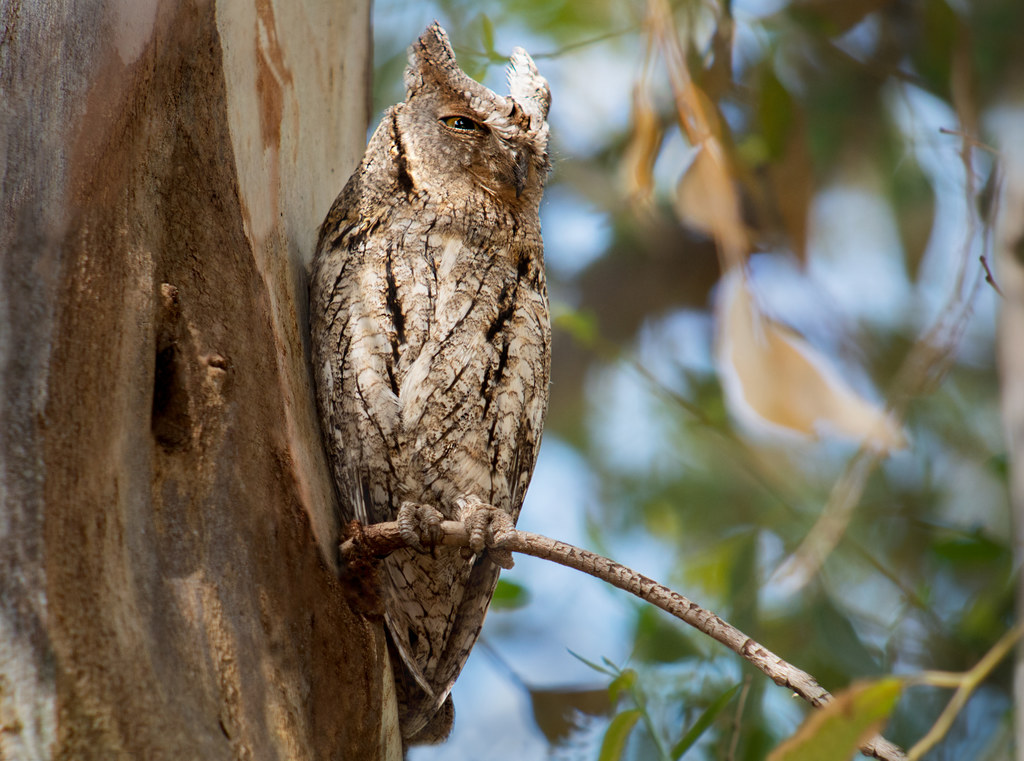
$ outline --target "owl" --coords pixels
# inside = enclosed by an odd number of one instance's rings
[[[510,555],[500,549],[502,537],[515,525],[535,463],[547,407],[550,357],[550,324],[538,209],[549,168],[547,114],[550,102],[548,85],[525,50],[515,49],[508,68],[509,96],[499,95],[468,77],[459,67],[445,32],[435,21],[411,48],[405,77],[406,99],[385,112],[360,164],[321,225],[311,279],[311,337],[318,407],[344,519],[369,524],[397,520],[411,545],[381,560],[377,581],[395,667],[402,735],[407,744],[438,741],[447,736],[454,715],[449,693],[479,633],[502,566],[511,565]],[[471,533],[471,550],[434,546],[440,520],[463,521]]]

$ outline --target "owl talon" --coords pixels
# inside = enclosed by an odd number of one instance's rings
[[[494,547],[487,549],[487,557],[494,563],[505,570],[511,570],[514,566],[514,560],[511,551]]]
[[[474,496],[457,501],[463,515],[462,519],[469,534],[469,547],[475,554],[481,554],[486,551],[489,558],[502,568],[509,569],[514,566],[511,552],[502,548],[515,532],[515,524],[509,515],[495,507],[484,503]]]
[[[399,509],[397,519],[401,536],[409,546],[422,551],[433,548],[441,541],[442,535],[441,523],[443,519],[442,514],[432,506],[408,502],[404,502]]]

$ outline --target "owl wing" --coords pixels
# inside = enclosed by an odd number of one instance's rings
[[[387,334],[390,321],[382,277],[374,263],[391,243],[388,235],[378,232],[379,222],[372,219],[360,221],[324,241],[328,248],[317,258],[312,277],[311,300],[312,357],[318,382],[318,398],[325,442],[339,492],[339,507],[344,519],[375,523],[393,519],[398,497],[394,494],[403,466],[398,440],[401,414],[395,377],[392,338]]]
[[[400,497],[395,493],[405,467],[398,441],[400,410],[395,358],[401,341],[395,324],[389,288],[393,274],[382,263],[402,250],[407,223],[395,219],[395,207],[383,197],[395,186],[397,168],[391,159],[396,143],[392,108],[388,109],[370,140],[360,168],[349,179],[320,228],[310,285],[311,352],[324,438],[339,493],[339,508],[342,518],[370,524],[394,519]]]

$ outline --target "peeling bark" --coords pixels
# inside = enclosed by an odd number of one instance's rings
[[[369,3],[205,2],[201,0],[98,0],[53,6],[10,0],[0,8],[0,147],[6,157],[0,206],[0,757],[7,759],[266,759],[393,758],[399,751],[381,626],[352,609],[337,579],[333,495],[321,448],[307,370],[305,280],[317,225],[362,152],[368,115]]]

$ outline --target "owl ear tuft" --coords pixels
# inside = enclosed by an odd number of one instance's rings
[[[409,49],[409,62],[404,75],[407,97],[411,97],[417,91],[432,84],[454,87],[462,84],[461,80],[469,78],[460,70],[446,32],[435,20]]]
[[[538,129],[546,119],[551,100],[550,89],[547,81],[539,72],[533,60],[523,48],[517,46],[513,51],[507,71],[508,81],[511,97],[531,119],[534,129]]]

